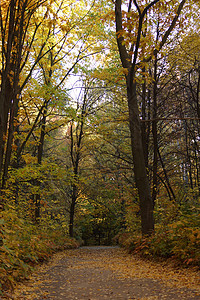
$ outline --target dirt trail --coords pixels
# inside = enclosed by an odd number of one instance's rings
[[[139,258],[126,253],[124,250],[116,247],[81,247],[83,248],[72,250],[67,250],[54,256],[53,260],[39,268],[26,284],[21,284],[15,292],[13,299],[29,299],[33,300],[37,299],[82,300],[92,300],[111,299],[116,300],[121,299],[125,300],[138,299],[167,299],[171,300],[186,299],[200,299],[200,291],[199,287],[200,279],[196,271],[189,269],[176,269],[166,264],[145,261]]]

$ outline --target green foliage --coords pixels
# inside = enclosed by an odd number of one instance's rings
[[[76,221],[76,225],[78,229],[77,233],[81,238],[84,242],[85,245],[110,245],[113,243],[113,239],[117,232],[119,231],[121,218],[120,215],[120,204],[110,200],[107,194],[107,203],[101,198],[95,200],[97,201],[89,201],[85,199],[78,203],[78,209],[79,211],[78,216],[78,220]],[[117,213],[119,214],[117,217]]]

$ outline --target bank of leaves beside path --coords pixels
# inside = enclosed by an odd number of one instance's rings
[[[21,281],[28,277],[33,270],[35,265],[48,260],[54,253],[66,249],[78,247],[78,242],[74,239],[69,238],[67,231],[64,227],[51,220],[41,220],[39,224],[35,224],[19,218],[14,210],[9,210],[1,213],[0,224],[0,296],[6,295],[6,293],[13,290],[17,282]]]

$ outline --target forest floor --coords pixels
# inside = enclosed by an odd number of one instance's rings
[[[38,299],[81,300],[92,300],[111,299],[116,300],[121,299],[125,300],[138,299],[167,299],[171,300],[176,299],[200,299],[200,277],[197,269],[176,267],[168,262],[158,262],[146,260],[136,256],[128,254],[125,250],[117,247],[105,247],[83,247],[78,249],[68,250],[55,254],[53,258],[48,263],[38,267],[34,274],[25,282],[19,284],[13,295],[9,295],[7,299],[29,299],[33,300]]]

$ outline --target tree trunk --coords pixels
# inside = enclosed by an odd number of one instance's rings
[[[44,146],[45,135],[46,125],[46,119],[48,103],[46,100],[45,105],[42,119],[42,123],[40,135],[40,139],[38,147],[38,154],[37,158],[38,162],[38,165],[41,165],[42,161]],[[35,196],[34,194],[35,213],[35,222],[38,223],[39,223],[41,214],[40,209],[41,211],[41,198],[39,193],[38,192]],[[41,185],[41,183],[37,180],[36,179],[36,184],[39,188]]]
[[[138,11],[138,17],[137,21],[138,25],[137,33],[133,42],[130,46],[131,40],[129,42],[127,48],[123,35],[125,31],[123,25],[124,18],[126,18],[124,12],[125,7],[121,0],[115,0],[115,18],[117,41],[118,48],[122,66],[126,71],[126,79],[127,93],[129,112],[129,118],[131,137],[131,141],[135,175],[136,187],[137,187],[140,201],[140,205],[142,225],[142,234],[150,234],[154,230],[153,209],[153,202],[151,196],[150,186],[145,165],[145,161],[142,142],[142,135],[140,125],[139,113],[136,92],[136,66],[139,66],[138,59],[139,51],[144,49],[141,44],[141,36],[144,34],[143,29],[143,25],[145,17],[150,9],[159,2],[159,0],[155,0],[142,7],[135,1],[129,1],[127,13]],[[161,50],[173,30],[180,15],[186,0],[182,0],[177,9],[177,11],[168,28],[164,33],[160,42],[155,48],[153,52],[154,56]],[[149,57],[145,60],[146,62],[150,61],[152,57],[152,52]],[[132,10],[132,3],[134,3],[135,8]],[[130,37],[132,33],[130,29]],[[122,11],[122,5],[123,7],[123,14]]]
[[[78,180],[79,170],[80,156],[81,146],[83,135],[83,130],[85,119],[87,100],[87,95],[88,91],[86,88],[85,92],[81,111],[80,122],[77,123],[76,128],[76,133],[74,136],[73,131],[73,127],[75,126],[73,122],[71,124],[70,134],[71,138],[71,147],[70,152],[71,160],[73,168],[74,183],[72,185],[72,195],[70,209],[69,233],[70,237],[74,237],[74,219],[75,207],[77,199],[78,193]]]
[[[166,182],[167,185],[171,193],[174,200],[175,201],[176,201],[176,197],[171,186],[167,173],[167,171],[166,171],[164,163],[161,156],[159,148],[157,149],[158,153],[159,159],[161,163],[161,164],[164,174]],[[169,195],[170,200],[172,200],[172,199]]]
[[[70,214],[69,229],[69,233],[70,237],[74,237],[74,219],[75,207],[77,196],[77,187],[75,183],[72,188],[72,199],[70,207]]]
[[[158,144],[157,125],[157,55],[155,55],[154,68],[154,75],[153,94],[153,118],[152,125],[153,143],[153,186],[152,197],[153,205],[155,205],[155,203],[157,195],[158,181],[157,177],[158,161]]]
[[[141,127],[142,138],[143,148],[145,159],[145,163],[147,169],[148,167],[148,143],[147,128],[146,121],[145,123],[146,117],[146,110],[147,106],[146,99],[146,82],[145,77],[143,74],[143,78],[144,82],[142,86],[142,122],[143,120]],[[143,73],[145,74],[146,71],[144,67],[143,69]]]
[[[129,121],[131,137],[132,154],[133,156],[134,170],[136,185],[138,191],[140,202],[141,223],[142,229],[142,235],[148,235],[152,233],[154,229],[153,208],[153,204],[151,196],[150,186],[147,174],[143,149],[142,140],[141,128],[141,124],[139,116],[139,111],[137,102],[136,87],[136,83],[131,80],[128,81],[127,77],[127,92],[129,112]]]

